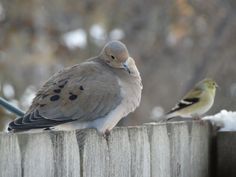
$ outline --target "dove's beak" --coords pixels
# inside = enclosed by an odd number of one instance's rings
[[[128,58],[124,64],[123,62],[123,66],[126,71],[130,74],[131,73],[129,68],[128,65]]]

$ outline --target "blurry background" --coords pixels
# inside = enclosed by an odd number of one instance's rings
[[[236,1],[232,0],[225,1],[221,0],[162,0],[138,1],[132,0],[128,1],[122,0],[117,1],[113,0],[106,1],[86,0],[59,0],[55,1],[41,0],[0,0],[0,95],[24,110],[28,108],[37,90],[51,75],[64,67],[73,65],[82,62],[89,57],[97,55],[106,42],[113,39],[120,40],[126,44],[141,73],[144,87],[141,105],[136,111],[128,116],[121,124],[126,125],[135,125],[155,120],[162,113],[169,110],[183,94],[197,82],[206,77],[212,77],[217,81],[220,88],[217,93],[215,104],[208,114],[218,113],[222,109],[235,110],[236,104]],[[0,130],[11,119],[16,118],[7,112],[0,108]]]

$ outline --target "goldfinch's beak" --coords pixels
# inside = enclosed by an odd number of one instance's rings
[[[128,58],[124,64],[123,62],[123,68],[130,74],[131,73],[129,67],[128,66],[128,62],[127,64],[128,60]]]

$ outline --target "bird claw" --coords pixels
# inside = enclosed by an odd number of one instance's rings
[[[194,119],[192,120],[199,121],[200,125],[204,125],[204,120],[202,119],[203,118],[198,115],[196,115],[192,118]]]
[[[103,135],[103,136],[108,142],[108,139],[110,135],[110,131],[107,129]]]
[[[201,120],[201,117],[199,115],[195,115],[193,118],[193,120]]]

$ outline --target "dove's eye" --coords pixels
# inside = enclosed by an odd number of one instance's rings
[[[114,61],[115,57],[112,55],[111,56],[111,57]]]

